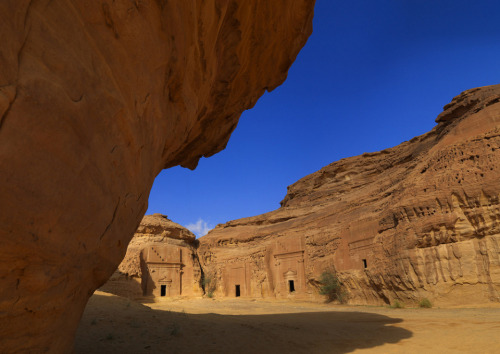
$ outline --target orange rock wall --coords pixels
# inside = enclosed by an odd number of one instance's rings
[[[166,244],[167,245],[150,245],[141,250],[142,286],[144,296],[164,297],[185,296],[198,296],[202,295],[201,282],[201,270],[195,254],[193,247],[185,247]]]
[[[165,297],[188,296],[199,296],[203,295],[202,282],[202,272],[196,252],[198,242],[194,234],[180,225],[169,220],[166,216],[159,214],[145,216],[128,247],[126,255],[111,278],[99,290],[134,299],[142,299],[146,297],[160,298]]]
[[[257,216],[231,221],[216,228],[200,240],[199,258],[204,269],[213,269],[220,277],[219,295],[227,295],[224,270],[236,260],[250,269],[248,296],[279,297],[287,296],[319,299],[317,286],[320,274],[324,269],[334,266],[345,286],[351,303],[364,304],[390,303],[396,299],[411,305],[426,297],[437,305],[455,305],[500,302],[500,188],[498,182],[500,175],[500,85],[469,90],[454,98],[436,119],[437,125],[432,131],[393,148],[344,159],[329,165],[291,185],[278,210]],[[287,263],[282,269],[276,267],[276,244],[286,245],[303,254],[305,288],[303,292],[287,293],[286,273],[291,266]]]
[[[258,239],[248,243],[237,243],[232,240],[228,243],[222,242],[213,248],[205,242],[207,238],[202,238],[198,252],[203,271],[216,274],[216,295],[231,297],[238,297],[236,287],[239,286],[239,297],[268,297],[287,298],[291,295],[295,298],[310,299],[311,292],[307,285],[306,266],[308,262],[308,256],[305,252],[304,238],[283,237],[274,239]],[[290,293],[290,281],[293,282],[293,294]]]
[[[210,156],[224,148],[243,110],[251,108],[266,90],[272,90],[285,80],[288,69],[311,33],[314,0],[239,1],[233,0],[182,1],[130,0],[5,0],[0,2],[0,35],[2,42],[0,61],[0,201],[0,321],[9,325],[0,327],[0,342],[5,352],[70,352],[77,325],[89,296],[110,277],[125,254],[127,246],[147,208],[148,196],[155,176],[164,168],[180,165],[193,169],[202,156]]]

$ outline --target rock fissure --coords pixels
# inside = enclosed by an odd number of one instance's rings
[[[8,86],[0,87],[0,132],[5,120],[11,109],[17,97],[17,90],[15,86],[9,85]]]
[[[116,217],[117,212],[120,205],[120,198],[119,198],[114,209],[111,220],[110,221],[102,233],[99,237],[100,241],[104,237],[109,230],[113,224]]]

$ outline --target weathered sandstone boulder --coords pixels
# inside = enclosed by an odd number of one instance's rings
[[[160,214],[152,214],[144,217],[128,246],[126,254],[116,271],[100,290],[112,293],[121,296],[136,299],[145,296],[163,297],[186,296],[201,296],[203,292],[201,284],[201,277],[202,273],[196,251],[198,243],[194,234],[180,225],[170,220],[165,216]]]
[[[251,108],[266,90],[272,90],[284,81],[289,67],[311,33],[314,0],[258,0],[254,1],[214,0],[199,1],[129,0],[2,0],[0,4],[0,178],[0,341],[3,352],[69,352],[80,316],[89,297],[113,273],[125,254],[128,243],[146,211],[149,192],[155,177],[162,169],[178,165],[194,168],[201,157],[213,155],[224,148],[243,110]]]
[[[218,279],[218,296],[254,296],[319,298],[317,288],[320,272],[333,266],[346,287],[351,303],[389,303],[396,299],[408,303],[414,303],[425,297],[440,305],[453,305],[494,302],[500,302],[500,85],[468,90],[453,99],[436,119],[437,125],[432,131],[393,148],[344,159],[331,164],[291,185],[279,209],[259,216],[232,221],[218,227],[200,239],[199,257],[205,271],[216,271]]]

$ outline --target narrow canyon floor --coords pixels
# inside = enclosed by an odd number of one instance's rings
[[[97,291],[90,300],[85,311],[77,333],[75,347],[75,353],[286,353],[417,353],[500,353],[500,306],[485,308],[440,308],[422,309],[412,308],[396,309],[384,307],[348,306],[275,300],[223,299],[196,298],[192,299],[171,299],[154,303],[140,303],[124,298]]]

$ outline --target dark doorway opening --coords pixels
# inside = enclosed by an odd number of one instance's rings
[[[235,288],[235,295],[236,297],[240,297],[240,285],[236,285]]]
[[[366,269],[367,267],[367,260],[366,259],[362,259],[364,268]]]
[[[293,292],[295,291],[294,282],[293,280],[290,280],[288,281],[289,285],[289,292]]]
[[[166,285],[161,285],[161,294],[159,295],[163,296],[161,297],[166,296]]]

